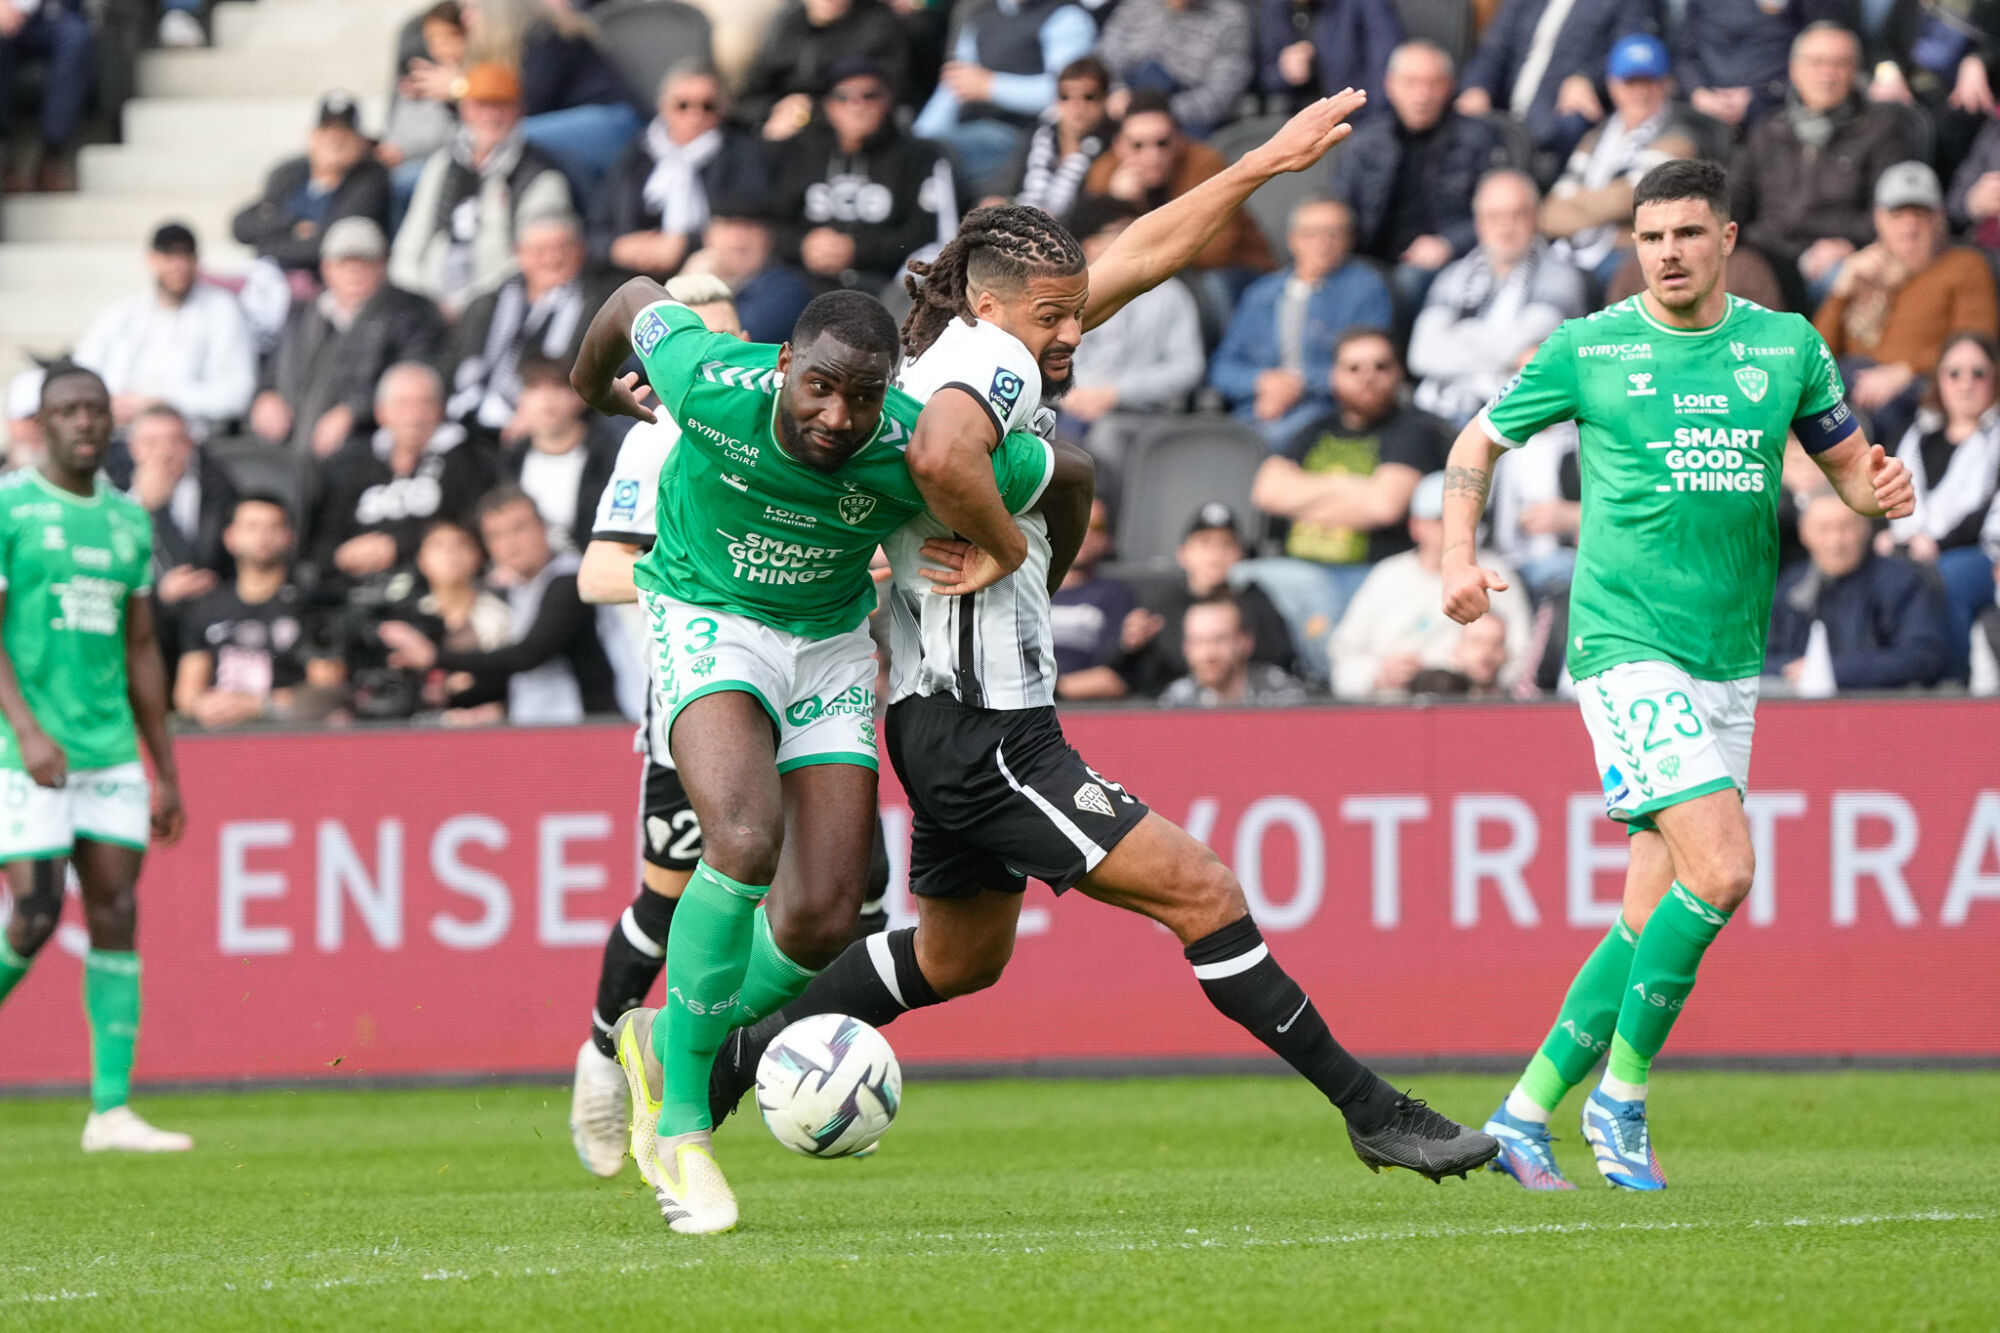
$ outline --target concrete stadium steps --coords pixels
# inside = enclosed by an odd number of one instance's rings
[[[337,87],[361,98],[364,130],[378,131],[384,123],[398,31],[424,4],[419,0],[226,0],[212,9],[213,48],[147,52],[140,61],[137,96],[123,108],[123,143],[89,146],[78,156],[79,194],[11,196],[0,206],[0,378],[24,366],[28,352],[46,354],[69,346],[102,306],[145,285],[144,244],[154,228],[167,219],[185,221],[200,237],[204,270],[240,273],[251,254],[229,238],[229,220],[259,192],[267,172],[283,157],[302,151],[318,98]]]

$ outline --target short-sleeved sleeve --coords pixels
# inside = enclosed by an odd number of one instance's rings
[[[1581,406],[1576,364],[1565,325],[1545,339],[1530,362],[1499,391],[1477,418],[1488,435],[1507,448],[1517,448],[1547,427],[1577,418]]]
[[[1806,368],[1802,376],[1798,407],[1793,420],[1793,427],[1808,455],[1822,453],[1845,441],[1859,427],[1846,404],[1844,383],[1832,353],[1822,337],[1802,317],[1798,317],[1800,363]]]
[[[656,512],[660,473],[680,434],[670,419],[653,423],[639,423],[628,432],[620,446],[611,475],[601,493],[591,531],[591,539],[613,541],[648,548],[657,537]]]
[[[923,355],[904,366],[899,386],[921,401],[928,401],[943,388],[961,390],[980,403],[993,423],[998,436],[1019,430],[1033,430],[1041,410],[1041,372],[1035,358],[1019,340],[994,325],[982,322],[970,325],[955,319]]]
[[[676,302],[662,301],[644,308],[633,321],[631,343],[644,368],[655,395],[668,411],[676,414],[703,361],[711,358],[710,349],[719,338],[727,337],[710,332],[691,308]],[[740,350],[741,344],[732,337],[728,343]]]
[[[996,484],[1010,513],[1019,514],[1033,507],[1045,490],[1053,474],[1054,450],[1048,442],[1030,431],[1013,431],[1006,436],[994,456]]]

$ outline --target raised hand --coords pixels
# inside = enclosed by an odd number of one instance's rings
[[[1302,170],[1316,163],[1336,144],[1353,131],[1346,121],[1367,103],[1365,91],[1349,88],[1313,103],[1297,113],[1268,140],[1244,156],[1260,174],[1272,175]]]

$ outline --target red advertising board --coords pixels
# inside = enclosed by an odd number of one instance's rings
[[[562,1070],[586,1031],[600,946],[635,885],[636,760],[623,727],[187,738],[179,747],[192,825],[184,844],[150,858],[140,893],[147,1010],[138,1071],[142,1079],[298,1078]],[[1572,710],[1551,706],[1076,714],[1067,729],[1092,764],[1207,841],[1237,870],[1270,943],[1350,1046],[1373,1056],[1522,1056],[1540,1039],[1572,971],[1617,911],[1623,837],[1603,816],[1582,725]],[[1759,853],[1758,888],[1705,963],[1701,987],[1670,1048],[1683,1056],[2000,1057],[2000,707],[1972,701],[1772,703],[1761,709],[1750,811]],[[1035,886],[1010,972],[994,990],[899,1022],[892,1037],[906,1063],[1241,1056],[1262,1050],[1207,1007],[1172,937],[1146,920]],[[75,912],[0,1015],[0,1085],[75,1083],[86,1077],[86,1037],[78,999],[82,931]],[[909,816],[886,770],[883,794],[899,876]]]

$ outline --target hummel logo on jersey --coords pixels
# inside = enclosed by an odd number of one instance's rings
[[[1745,366],[1737,369],[1734,374],[1735,381],[1752,403],[1761,402],[1769,388],[1769,377],[1766,371],[1754,366]]]
[[[837,503],[837,507],[842,519],[851,525],[858,525],[868,517],[876,507],[877,501],[875,497],[861,494],[849,494],[841,497]]]
[[[777,372],[773,369],[759,369],[752,367],[730,367],[719,361],[703,362],[700,368],[703,379],[730,387],[769,392],[777,387]]]
[[[1650,385],[1654,377],[1651,373],[1641,372],[1627,375],[1631,386],[1628,390],[1628,397],[1649,396],[1656,396],[1658,391]]]
[[[747,480],[733,474],[724,473],[719,475],[719,479],[725,484],[745,493],[749,490]]]
[[[1113,817],[1114,812],[1108,797],[1102,788],[1094,783],[1085,783],[1076,792],[1072,802],[1079,811],[1096,814],[1108,818]]]

